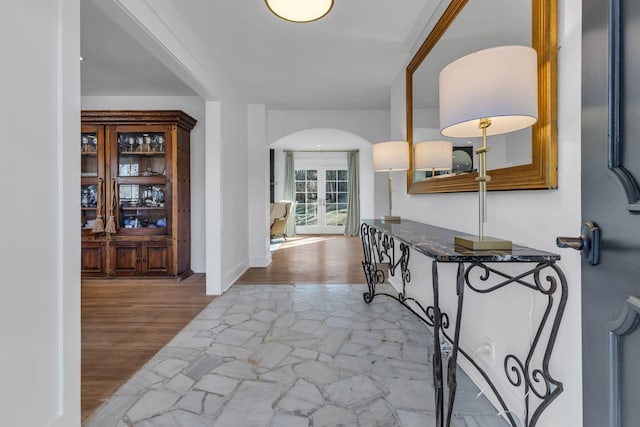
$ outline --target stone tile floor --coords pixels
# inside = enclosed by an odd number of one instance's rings
[[[187,427],[210,426],[220,427],[435,426],[431,360],[432,350],[430,329],[412,314],[391,298],[377,297],[369,306],[363,302],[364,285],[236,285],[217,298],[110,398],[86,425],[93,427]],[[458,369],[458,388],[453,425],[457,427],[506,426],[495,410],[462,371]]]

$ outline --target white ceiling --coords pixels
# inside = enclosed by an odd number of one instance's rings
[[[81,63],[81,92],[83,96],[89,95],[106,96],[136,95],[143,96],[166,95],[173,96],[188,95],[192,96],[196,95],[187,85],[180,80],[159,61],[90,1],[81,0],[81,55],[84,59]]]
[[[297,24],[284,21],[271,14],[262,0],[172,0],[191,29],[209,49],[227,75],[243,92],[249,102],[267,104],[269,108],[298,109],[389,108],[390,85],[405,65],[416,38],[427,24],[440,2],[435,0],[337,0],[330,14],[321,20],[305,24]],[[194,95],[193,91],[131,36],[108,17],[90,0],[82,0],[81,52],[85,60],[82,64],[82,95]]]

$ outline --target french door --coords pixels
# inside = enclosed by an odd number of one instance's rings
[[[295,161],[295,214],[296,234],[343,234],[347,215],[348,191],[348,172],[346,162],[336,162],[332,164],[318,164],[317,160],[299,160]]]

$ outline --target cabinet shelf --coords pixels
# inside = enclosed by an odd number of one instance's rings
[[[163,156],[166,154],[165,151],[159,152],[161,151],[146,151],[140,152],[132,151],[134,152],[128,151],[120,151],[119,154],[121,157],[128,156]]]
[[[166,210],[166,207],[149,207],[145,206],[141,207],[123,206],[121,206],[120,209],[127,211],[148,210],[146,211],[153,210]]]
[[[152,184],[162,185],[168,183],[165,175],[156,175],[154,176],[120,176],[117,181],[119,185],[127,184],[134,185],[154,185]]]

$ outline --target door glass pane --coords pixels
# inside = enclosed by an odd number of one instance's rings
[[[295,197],[296,201],[295,216],[295,224],[302,226],[314,226],[318,224],[318,195],[317,170],[295,170],[295,186],[296,192]]]
[[[313,193],[317,192],[317,181],[309,181],[311,182],[307,182],[307,192],[311,193],[312,191]]]
[[[97,177],[98,173],[97,162],[97,133],[81,133],[81,176]]]
[[[165,174],[165,154],[166,142],[164,133],[144,133],[130,132],[130,133],[118,133],[118,176],[124,177],[135,176],[160,176]]]
[[[348,198],[346,177],[347,179],[347,170],[326,170],[326,186],[325,222],[327,226],[344,226],[346,221],[347,209],[346,203]]]

